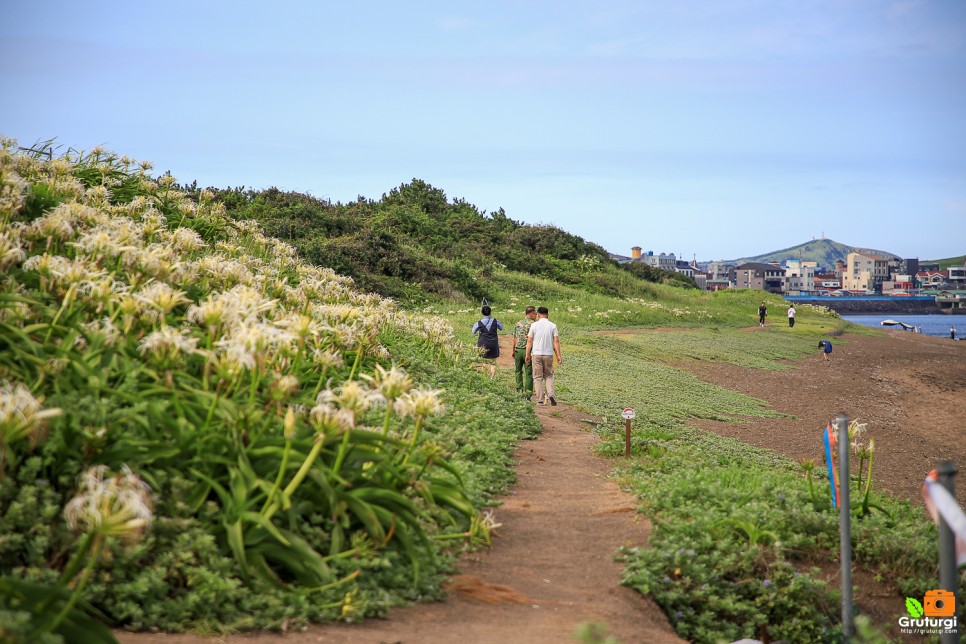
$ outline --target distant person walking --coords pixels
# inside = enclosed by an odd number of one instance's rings
[[[758,308],[759,322],[760,327],[765,327],[765,321],[767,314],[767,307],[765,302],[763,301]]]
[[[528,305],[525,310],[525,317],[516,323],[513,333],[513,349],[516,386],[517,392],[524,396],[526,400],[530,400],[534,390],[533,365],[526,360],[529,329],[537,318],[536,308]]]
[[[826,364],[830,364],[830,355],[832,351],[832,345],[831,341],[827,340],[820,340],[817,346],[823,350],[823,357]]]
[[[549,400],[551,406],[557,405],[554,386],[554,356],[556,356],[558,365],[562,364],[562,357],[557,326],[548,319],[549,312],[547,307],[542,306],[537,309],[538,320],[530,326],[526,348],[525,361],[533,364],[533,373],[537,403],[543,405]]]
[[[953,340],[957,339],[956,338],[956,331],[955,327],[951,326],[950,329],[950,338]]]
[[[494,359],[500,356],[498,330],[503,330],[503,325],[499,320],[491,316],[491,307],[485,304],[480,311],[483,317],[473,325],[472,330],[473,335],[479,333],[477,346],[484,349],[482,357],[486,359]]]
[[[793,328],[795,324],[795,320],[796,310],[793,305],[790,305],[788,309],[788,323],[790,328]]]

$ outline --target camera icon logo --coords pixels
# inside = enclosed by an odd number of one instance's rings
[[[923,603],[923,609],[925,617],[952,617],[956,615],[955,594],[949,591],[940,589],[926,591]]]

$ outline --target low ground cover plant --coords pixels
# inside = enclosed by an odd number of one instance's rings
[[[840,638],[838,592],[824,583],[816,565],[838,559],[838,509],[832,509],[823,467],[794,463],[773,453],[688,426],[688,418],[740,421],[741,417],[775,415],[762,402],[694,380],[688,374],[650,359],[712,358],[764,370],[782,368],[780,361],[811,353],[812,339],[781,333],[756,335],[754,351],[741,351],[743,332],[736,330],[698,330],[653,336],[576,334],[566,369],[566,396],[606,419],[597,430],[604,439],[597,449],[612,456],[624,455],[623,424],[616,410],[627,404],[639,412],[633,435],[631,462],[617,466],[621,483],[636,492],[653,524],[649,548],[624,552],[625,583],[655,598],[683,638],[705,642],[745,638],[796,641],[836,641]],[[878,492],[869,481],[875,446],[863,426],[855,425],[850,436],[854,459],[852,487],[854,518],[852,533],[855,563],[894,583],[901,596],[917,596],[935,584],[936,541],[934,524],[926,521],[920,509]],[[604,381],[619,370],[620,404]],[[671,349],[662,348],[666,335]]]
[[[92,617],[122,628],[221,631],[249,628],[290,628],[314,621],[379,614],[398,601],[438,597],[440,577],[460,547],[485,544],[492,521],[480,510],[509,480],[508,460],[514,441],[535,434],[538,424],[504,389],[465,366],[469,356],[443,318],[406,313],[389,300],[357,291],[350,280],[299,260],[291,246],[264,235],[258,223],[231,220],[209,192],[189,198],[170,175],[152,176],[148,165],[100,150],[47,160],[20,154],[11,140],[0,144],[0,530],[0,635],[14,641],[77,639],[97,626]],[[128,506],[137,490],[145,502]]]

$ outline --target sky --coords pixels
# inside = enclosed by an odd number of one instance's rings
[[[24,145],[55,137],[64,151],[102,146],[169,171],[182,183],[292,190],[339,202],[377,198],[416,177],[489,213],[502,207],[510,218],[529,224],[552,224],[625,256],[632,246],[701,261],[753,256],[820,238],[927,260],[966,254],[966,3],[961,0],[544,0],[475,2],[167,0],[163,3],[35,0],[6,4],[0,10],[0,132]]]

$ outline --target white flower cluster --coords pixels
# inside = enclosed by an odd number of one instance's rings
[[[627,301],[641,307],[656,310],[661,310],[681,319],[713,319],[714,316],[709,312],[704,310],[692,310],[687,307],[683,308],[677,307],[669,307],[659,302],[646,300],[639,298],[627,298]]]
[[[81,476],[78,494],[65,506],[64,514],[69,526],[73,529],[84,532],[94,532],[103,536],[136,537],[149,525],[153,517],[149,487],[125,466],[120,474],[109,476],[106,465],[98,465],[89,469]]]
[[[457,351],[451,325],[441,318],[410,315],[399,311],[393,301],[354,290],[352,279],[298,261],[294,247],[265,235],[257,222],[227,220],[223,207],[205,190],[194,200],[174,189],[175,179],[167,174],[153,181],[146,173],[151,167],[97,148],[75,160],[62,158],[47,161],[16,154],[14,141],[4,140],[0,162],[0,271],[19,266],[38,275],[41,289],[61,297],[68,306],[80,295],[102,320],[85,324],[85,329],[109,342],[118,342],[118,333],[142,338],[138,348],[145,357],[171,366],[178,357],[203,351],[213,365],[234,364],[233,372],[256,365],[276,364],[280,358],[290,362],[298,351],[324,367],[341,364],[341,351],[360,347],[370,355],[387,356],[377,337],[385,327],[417,335],[447,351]],[[23,205],[27,183],[41,184],[63,201],[29,224],[9,223]],[[196,229],[167,221],[175,212],[183,223],[203,219],[227,230],[227,238],[210,245]],[[140,189],[149,192],[124,203],[111,203],[111,190],[116,190],[125,174],[138,178]],[[72,174],[79,159],[99,172],[102,183],[85,189]],[[207,293],[196,301],[188,293]],[[18,317],[5,311],[5,320]]]

